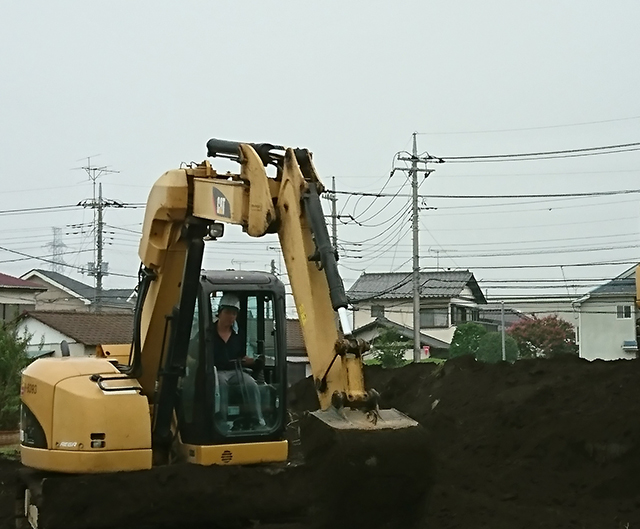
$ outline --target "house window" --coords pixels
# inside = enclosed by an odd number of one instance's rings
[[[452,306],[451,309],[451,315],[452,325],[457,325],[463,323],[467,321],[471,321],[471,311],[464,307]]]
[[[371,308],[371,317],[375,318],[382,317],[385,315],[384,306],[380,305],[372,305]]]
[[[617,319],[631,319],[631,306],[629,305],[618,305],[617,308]]]
[[[424,308],[420,310],[420,327],[423,328],[448,327],[448,308]]]

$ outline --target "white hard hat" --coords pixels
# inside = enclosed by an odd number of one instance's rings
[[[224,293],[220,301],[218,306],[218,310],[225,308],[231,308],[240,311],[240,301],[238,297],[234,294],[230,293]]]

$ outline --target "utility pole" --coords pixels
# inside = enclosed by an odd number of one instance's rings
[[[502,357],[502,361],[506,361],[506,347],[505,326],[504,303],[504,301],[501,301],[501,335]]]
[[[418,176],[417,153],[417,143],[416,132],[413,136],[412,162],[411,171],[412,179],[411,183],[412,187],[412,226],[413,248],[413,276],[412,280],[413,292],[413,319],[414,335],[413,362],[419,362],[421,350],[420,329],[420,283],[419,248],[419,223],[418,200]]]
[[[91,165],[91,157],[87,157],[87,165],[82,167],[88,175],[93,185],[93,198],[81,201],[79,205],[93,209],[94,213],[94,254],[95,258],[94,262],[88,262],[86,271],[87,275],[95,277],[95,286],[93,303],[95,311],[100,311],[102,307],[103,279],[108,273],[108,263],[103,260],[103,250],[104,242],[103,238],[104,224],[104,208],[109,207],[123,207],[121,202],[113,200],[107,200],[103,199],[101,182],[99,185],[99,192],[96,199],[96,182],[99,177],[106,173],[117,173],[120,171],[110,170],[105,166],[99,167]]]
[[[418,195],[418,173],[424,173],[426,179],[433,170],[427,168],[427,161],[441,163],[442,161],[428,154],[419,156],[417,149],[417,133],[414,131],[412,153],[401,153],[396,157],[400,161],[411,162],[411,168],[393,168],[396,170],[409,171],[411,175],[412,195],[412,226],[413,248],[412,284],[413,288],[413,328],[414,332],[413,359],[414,362],[419,362],[421,353],[420,314],[420,273],[419,250],[419,218]],[[423,163],[424,167],[418,165]]]
[[[436,271],[439,271],[439,256],[440,250],[437,249],[433,250],[430,247],[429,252],[430,253],[435,253],[436,257]]]
[[[334,250],[337,256],[338,250],[337,225],[337,197],[335,191],[336,190],[335,183],[335,176],[332,176],[332,191],[331,195],[332,209],[332,239]]]
[[[96,265],[96,303],[97,311],[100,307],[103,287],[102,283],[103,275],[107,275],[108,263],[103,262],[103,229],[104,225],[103,220],[103,204],[102,185],[100,182],[99,187],[99,197],[97,213],[97,239],[96,252],[97,256]]]
[[[245,263],[252,263],[256,261],[250,260],[241,260],[231,259],[231,264],[235,266],[236,265],[238,266],[238,270],[242,270],[242,264]]]
[[[282,278],[283,275],[286,274],[286,269],[283,268],[282,257],[282,251],[280,246],[267,246],[267,250],[275,251],[278,255],[278,265],[277,267],[278,273],[273,272],[277,276]],[[272,259],[272,269],[275,269],[275,260]]]

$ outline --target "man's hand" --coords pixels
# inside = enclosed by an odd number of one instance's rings
[[[246,356],[245,356],[241,358],[241,364],[245,367],[253,367],[255,361],[253,358]]]

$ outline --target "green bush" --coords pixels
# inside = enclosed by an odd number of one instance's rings
[[[488,332],[480,340],[478,349],[475,356],[477,360],[489,363],[496,363],[502,360],[502,337],[500,332]],[[515,340],[511,336],[505,335],[505,351],[506,361],[514,363],[518,358],[518,346]]]
[[[486,327],[474,322],[469,322],[458,325],[454,333],[449,350],[449,357],[452,358],[465,355],[476,355],[481,339],[487,332]]]
[[[21,371],[31,362],[26,353],[29,337],[25,335],[19,336],[14,326],[0,324],[0,430],[13,430],[18,428],[20,411],[20,393]]]
[[[408,349],[412,349],[413,345],[412,341],[407,339],[395,330],[390,329],[386,329],[376,338],[372,341],[372,350],[374,358],[385,368],[393,368],[403,366],[406,362],[404,357],[405,353]]]

